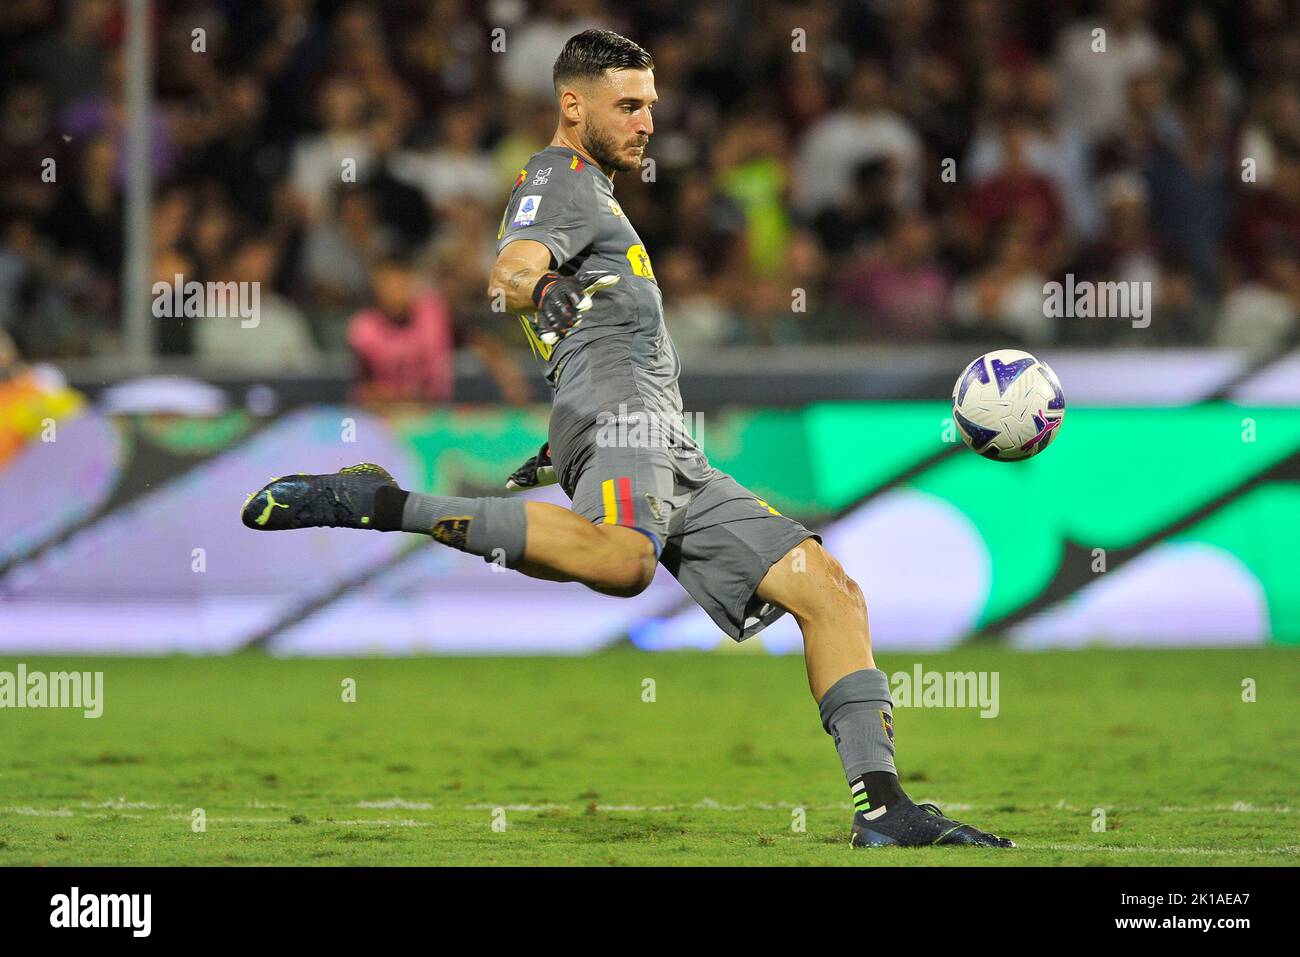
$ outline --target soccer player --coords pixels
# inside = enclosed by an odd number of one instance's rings
[[[873,664],[864,594],[814,533],[766,503],[710,463],[684,427],[678,357],[665,326],[661,296],[647,251],[613,195],[613,176],[638,170],[654,128],[655,91],[652,58],[642,47],[610,31],[588,30],[569,39],[553,68],[560,115],[554,139],[520,170],[498,234],[498,255],[486,292],[496,310],[517,313],[554,391],[547,446],[511,477],[510,487],[537,485],[552,474],[571,500],[572,509],[518,498],[430,496],[401,489],[381,467],[364,463],[330,475],[291,475],[275,480],[246,500],[242,519],[249,528],[271,530],[323,526],[414,532],[537,578],[580,582],[606,595],[629,597],[644,591],[661,563],[733,640],[744,641],[788,611],[802,630],[809,681],[825,730],[833,737],[856,805],[851,832],[852,845],[972,845],[1012,847],[1014,843],[949,819],[932,805],[913,803],[903,791],[895,768],[892,705],[886,675]]]

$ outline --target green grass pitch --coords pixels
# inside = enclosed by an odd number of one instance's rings
[[[1296,789],[1300,780],[1300,656],[1293,650],[1012,652],[989,646],[933,655],[883,654],[877,664],[885,670],[997,671],[1001,714],[982,720],[975,710],[897,708],[898,763],[910,795],[939,803],[950,815],[1015,839],[1020,849],[853,850],[847,845],[851,806],[831,740],[821,730],[799,658],[739,653],[650,655],[622,648],[587,658],[280,660],[253,653],[224,658],[110,659],[22,659],[30,670],[103,670],[105,714],[95,721],[70,711],[0,709],[0,864],[643,865],[1294,865],[1300,862]],[[1241,700],[1246,677],[1257,682],[1257,702]],[[356,702],[342,701],[344,679],[355,680]],[[1106,830],[1094,830],[1096,808],[1104,809]],[[654,702],[643,701],[647,678],[654,680]],[[0,670],[14,671],[20,659],[4,658]],[[206,828],[195,830],[195,809],[202,809]]]

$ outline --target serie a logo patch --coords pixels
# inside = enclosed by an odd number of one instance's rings
[[[879,711],[884,731],[891,742],[894,742],[894,732],[892,722],[892,716],[883,710]]]
[[[512,225],[517,226],[529,225],[535,221],[542,196],[538,195],[529,195],[522,198]]]

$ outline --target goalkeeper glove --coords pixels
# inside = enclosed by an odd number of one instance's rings
[[[611,287],[619,282],[619,275],[612,273],[601,273],[593,275],[585,287],[574,277],[563,277],[554,272],[547,272],[540,278],[534,289],[533,301],[539,308],[532,321],[541,341],[547,345],[553,345],[566,336],[582,322],[582,314],[592,307],[594,293]]]
[[[554,484],[558,481],[555,468],[551,460],[549,442],[542,446],[537,455],[530,458],[509,477],[505,488],[512,490],[534,488]]]

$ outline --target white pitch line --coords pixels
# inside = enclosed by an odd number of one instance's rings
[[[691,804],[642,805],[628,804],[595,804],[596,811],[641,813],[697,810],[741,812],[801,809],[808,811],[850,811],[854,806],[848,802],[831,804],[812,805],[789,802],[767,802],[727,805],[707,799]],[[1086,813],[1098,807],[1110,812],[1136,813],[1161,812],[1209,814],[1230,812],[1235,813],[1294,814],[1298,809],[1288,806],[1252,806],[1239,803],[1231,805],[1194,806],[1162,806],[1096,805],[1085,808],[1060,804],[1016,805],[1010,813],[1033,812],[1048,810]],[[508,811],[586,810],[590,804],[495,804],[488,802],[460,805],[460,809],[473,811],[492,810],[499,807]],[[976,804],[959,802],[947,802],[940,799],[924,798],[917,801],[936,804],[946,812],[1000,812],[1009,805],[999,803]],[[453,806],[437,806],[443,810]]]
[[[809,812],[850,812],[853,806],[848,802],[814,805],[784,801],[735,804],[723,804],[706,797],[698,802],[654,805],[596,803],[593,810],[604,813],[668,813],[692,811],[714,811],[730,813],[785,811],[799,808]],[[1170,806],[1097,805],[1085,808],[1061,803],[1015,806],[1011,813],[1050,811],[1085,813],[1097,806],[1111,813],[1186,813],[1191,814],[1234,813],[1291,815],[1300,809],[1286,805],[1256,806],[1244,802],[1198,806]],[[546,812],[551,811],[584,812],[593,806],[589,803],[500,804],[488,802],[454,805],[395,797],[386,799],[358,801],[354,806],[361,809],[393,809],[440,812],[455,811],[491,811],[499,808],[514,812]],[[68,808],[40,808],[29,806],[0,807],[0,814],[39,817],[71,817],[79,813],[89,817],[111,817],[110,810],[122,817],[145,817],[149,815],[121,813],[128,809],[155,810],[185,808],[181,803],[163,804],[118,798],[98,803],[80,802],[81,812]],[[950,813],[983,813],[1000,811],[1006,804],[949,802],[938,799],[928,799]],[[243,806],[252,809],[294,810],[289,805],[250,801]],[[228,818],[252,822],[277,823],[283,818]],[[174,819],[190,819],[191,812],[167,816]]]
[[[1168,854],[1190,856],[1300,856],[1300,846],[1290,845],[1272,848],[1236,848],[1125,846],[1072,843],[1022,844],[1021,849],[1075,853],[1086,852],[1113,854]],[[693,805],[595,805],[598,811],[641,813],[698,810],[746,811],[796,808],[803,806],[784,802],[748,805],[725,805],[706,799]],[[146,818],[150,815],[99,810],[76,812],[67,808],[43,809],[27,806],[1,807],[0,812],[22,816],[69,818],[79,815],[93,819],[104,819],[116,817]],[[424,828],[437,826],[437,822],[405,819],[314,819],[303,822],[301,826],[380,827]],[[1255,807],[1238,802],[1233,805],[1175,808],[1157,807],[1148,810],[1178,810],[1198,813],[1230,811],[1261,813],[1293,813],[1295,809],[1287,806]],[[515,811],[585,811],[590,805],[549,804],[535,805],[497,805],[484,803],[460,806],[460,810],[493,810],[498,807]],[[294,826],[286,817],[207,816],[206,821],[211,824]],[[359,802],[359,806],[411,807],[423,810],[458,810],[455,806],[436,807],[430,803],[393,799],[385,802]],[[94,805],[82,801],[85,808],[137,807],[157,810],[161,805],[120,800]],[[844,811],[850,804],[809,806],[806,810]],[[191,821],[191,813],[165,814],[167,820]],[[1053,804],[1037,808],[1066,809]],[[968,807],[951,802],[950,808]]]
[[[1231,856],[1245,856],[1258,854],[1291,856],[1300,855],[1300,847],[1294,846],[1249,849],[1235,848],[1221,849],[1198,847],[1164,847],[1073,844],[1022,844],[1018,847],[1028,850],[1047,850],[1069,852],[1140,853],[1210,856],[1224,855]]]
[[[289,825],[294,824],[286,817],[271,818],[261,817],[232,817],[205,815],[204,819],[205,823],[225,823]],[[194,821],[193,814],[169,814],[164,816],[166,820],[187,821]]]
[[[1295,814],[1298,809],[1288,806],[1268,806],[1258,807],[1241,802],[1237,802],[1231,805],[1218,805],[1207,807],[1160,806],[1150,809],[1165,812],[1200,813],[1209,811],[1218,812]],[[1139,807],[1126,809],[1141,811],[1148,809]]]
[[[410,819],[388,820],[370,820],[360,819],[358,820],[337,820],[330,822],[320,822],[330,824],[351,826],[374,825],[421,828],[438,826],[436,822],[424,821],[417,821]]]
[[[437,827],[437,822],[423,822],[410,819],[312,819],[299,823],[290,821],[286,818],[269,818],[226,816],[209,816],[205,819],[208,824],[271,824],[285,826],[387,826],[410,827]],[[192,820],[189,814],[166,815],[168,820]]]
[[[1017,810],[1039,810],[1044,809],[1089,812],[1095,808],[1101,808],[1107,811],[1115,810],[1140,813],[1149,811],[1179,813],[1218,813],[1222,812],[1243,813],[1265,813],[1288,814],[1296,813],[1298,809],[1287,805],[1271,805],[1259,806],[1239,801],[1227,804],[1200,806],[1160,805],[1154,806],[1099,804],[1085,808],[1069,804],[1063,800],[1051,805],[1026,806]],[[973,806],[988,810],[1004,806],[988,804]]]
[[[1283,856],[1300,856],[1300,846],[1244,849],[1238,848],[1125,846],[1051,843],[1047,844],[1021,843],[1020,850],[1041,850],[1072,853],[1085,852],[1108,854],[1164,854],[1211,857],[1216,856],[1244,857],[1254,855]],[[206,820],[208,824],[299,826],[379,827],[426,828],[438,826],[437,822],[402,819],[369,819],[313,820],[296,825],[283,818],[242,817],[238,816],[209,816]],[[170,820],[191,820],[190,815],[176,814],[165,816]],[[113,816],[102,812],[85,814],[89,818],[105,818]],[[65,814],[45,812],[38,816],[72,816],[72,811]],[[37,810],[30,808],[6,809],[31,814]],[[145,817],[145,815],[125,815],[132,817]]]
[[[0,813],[6,813],[23,816],[58,817],[72,817],[74,812],[68,809],[41,809],[30,807],[7,807],[5,808],[0,808]]]

